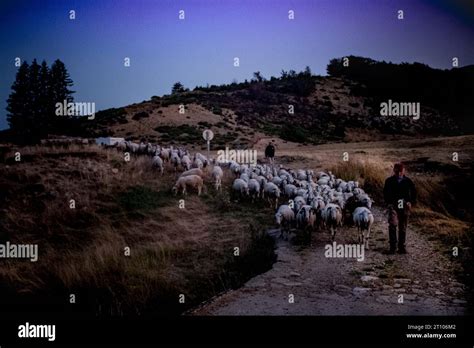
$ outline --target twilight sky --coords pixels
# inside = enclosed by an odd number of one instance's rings
[[[307,64],[315,74],[326,75],[326,66],[331,58],[349,55],[357,55],[394,62],[421,62],[437,68],[450,68],[452,56],[459,57],[460,66],[474,64],[474,4],[472,0],[104,0],[46,0],[42,1],[0,0],[0,129],[7,128],[5,106],[17,69],[14,64],[15,56],[30,62],[34,58],[52,63],[57,57],[65,63],[74,82],[75,101],[96,102],[96,110],[126,105],[148,99],[154,95],[169,94],[173,82],[180,81],[187,87],[193,88],[197,85],[228,83],[251,78],[254,71],[261,71],[264,77],[279,76],[280,70],[302,70]],[[398,9],[404,10],[405,20],[397,20]],[[233,67],[233,57],[240,57],[240,68]],[[69,20],[69,10],[76,10],[76,20]],[[288,20],[288,10],[295,10],[295,20]],[[124,57],[131,57],[131,67],[124,67]],[[185,20],[178,20],[179,10],[185,10]]]

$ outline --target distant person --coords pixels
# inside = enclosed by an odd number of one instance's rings
[[[401,254],[406,254],[407,252],[405,244],[406,240],[406,232],[408,220],[412,205],[416,203],[416,191],[415,186],[411,179],[405,176],[405,169],[403,163],[395,163],[393,170],[394,175],[386,179],[384,187],[384,197],[385,201],[388,205],[389,213],[389,240],[390,246],[389,253],[394,255],[398,243],[398,252]],[[397,225],[398,227],[398,242],[397,241]]]
[[[274,145],[270,141],[265,150],[265,156],[273,166],[274,163],[275,148]]]

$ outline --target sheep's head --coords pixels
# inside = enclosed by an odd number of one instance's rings
[[[282,214],[280,213],[276,213],[275,216],[275,220],[278,225],[280,225],[282,221]]]
[[[178,190],[178,189],[177,185],[174,185],[172,188],[172,192],[176,197]]]
[[[368,197],[365,197],[362,201],[364,206],[370,209],[372,206],[373,201]]]

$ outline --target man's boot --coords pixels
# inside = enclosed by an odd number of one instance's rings
[[[403,213],[399,213],[400,220],[399,224],[398,253],[401,254],[406,254],[407,252],[405,244],[406,240],[407,219],[407,216],[405,212],[401,212]]]
[[[389,238],[390,248],[388,252],[388,254],[395,254],[396,250],[397,241],[397,237],[396,232],[397,226],[395,225],[390,224],[389,227]]]

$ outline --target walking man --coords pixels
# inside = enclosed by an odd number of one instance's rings
[[[271,141],[269,142],[265,150],[265,156],[269,161],[272,166],[274,163],[275,148]]]
[[[393,170],[394,175],[386,179],[384,187],[384,199],[388,206],[389,216],[389,240],[390,246],[389,253],[394,255],[398,243],[398,253],[403,254],[407,253],[405,244],[406,240],[406,232],[408,220],[412,205],[416,203],[416,190],[413,181],[405,176],[405,169],[403,163],[395,163]],[[397,238],[397,226],[398,228],[398,241]]]

